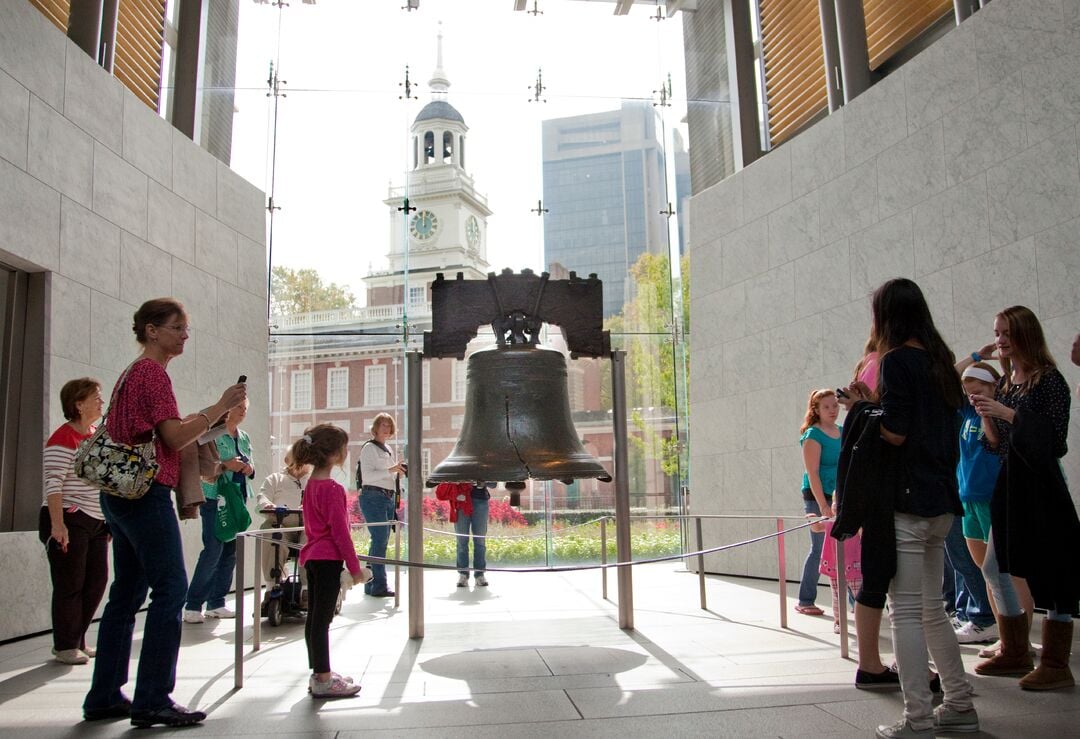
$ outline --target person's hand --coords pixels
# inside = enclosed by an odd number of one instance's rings
[[[223,393],[218,402],[219,406],[225,409],[231,409],[243,403],[247,398],[247,388],[246,383],[231,385]]]
[[[1015,413],[1012,409],[993,399],[987,396],[979,394],[969,395],[969,399],[979,416],[985,418],[999,418],[1011,423],[1014,417]]]
[[[987,360],[994,359],[994,353],[997,348],[996,343],[992,342],[979,348],[977,352],[982,360]]]
[[[828,518],[834,518],[835,514],[833,509],[831,505],[827,503],[821,510],[821,516]]]
[[[52,526],[51,531],[50,538],[55,541],[63,553],[67,553],[69,542],[69,532],[64,522]]]

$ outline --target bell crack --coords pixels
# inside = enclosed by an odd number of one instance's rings
[[[514,439],[511,433],[510,422],[510,396],[505,396],[505,411],[504,415],[506,435],[508,441],[514,450],[515,454],[526,471],[527,477],[532,478],[531,471],[527,462],[522,456]]]

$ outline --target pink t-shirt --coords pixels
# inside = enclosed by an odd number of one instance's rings
[[[877,352],[871,352],[864,357],[863,361],[863,365],[858,374],[857,379],[867,385],[871,391],[877,392],[877,388],[879,372],[879,356]]]
[[[128,373],[121,392],[112,399],[106,421],[106,425],[109,436],[116,441],[127,444],[144,443],[150,439],[157,425],[163,421],[181,418],[169,376],[161,365],[149,358],[144,358],[134,363]],[[178,482],[180,453],[168,447],[160,436],[155,436],[155,453],[159,469],[155,481],[173,488]]]
[[[304,492],[302,510],[307,541],[301,549],[300,558],[301,566],[312,560],[343,561],[350,574],[359,575],[361,568],[350,533],[346,502],[346,490],[333,479],[309,479]]]

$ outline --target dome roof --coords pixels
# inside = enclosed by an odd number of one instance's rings
[[[414,121],[414,124],[422,121],[434,119],[444,119],[459,122],[464,124],[464,120],[461,114],[450,104],[444,100],[434,100],[425,105],[418,114]]]

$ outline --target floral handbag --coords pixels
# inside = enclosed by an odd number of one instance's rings
[[[153,440],[140,444],[130,445],[117,442],[111,439],[106,430],[107,411],[95,433],[81,443],[74,457],[73,466],[75,475],[92,486],[100,489],[110,495],[129,500],[139,499],[145,495],[158,471]],[[130,365],[117,384],[110,401],[110,409],[122,387],[130,370]]]

